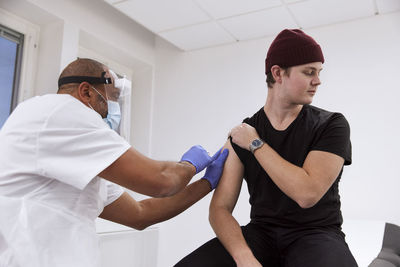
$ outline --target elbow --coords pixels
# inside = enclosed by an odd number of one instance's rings
[[[299,206],[303,209],[307,209],[312,207],[317,203],[312,201],[306,200],[302,200],[304,201],[299,201],[297,202]]]
[[[140,201],[138,204],[139,209],[138,207],[137,211],[134,217],[130,220],[128,224],[124,224],[127,226],[136,230],[141,231],[152,225],[151,221],[148,220],[146,215],[145,208]]]
[[[321,198],[313,194],[309,194],[304,196],[303,196],[297,199],[296,201],[299,206],[303,209],[306,209],[311,208],[317,204],[319,201],[320,199]]]
[[[142,231],[146,229],[146,228],[150,226],[149,224],[141,223],[136,223],[130,227],[136,230],[141,231]]]
[[[146,217],[144,210],[145,209],[141,207],[139,212],[136,214],[135,218],[131,220],[128,226],[136,230],[140,231],[144,230],[148,227],[152,225],[151,221],[147,218]],[[140,206],[140,203],[139,204]]]

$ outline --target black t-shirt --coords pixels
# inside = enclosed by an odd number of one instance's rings
[[[308,153],[313,150],[330,152],[338,155],[345,159],[344,165],[351,165],[351,153],[350,130],[349,124],[342,114],[330,112],[310,105],[304,105],[298,116],[285,130],[281,131],[274,129],[262,108],[250,118],[247,118],[243,121],[256,129],[261,139],[274,149],[284,159],[300,167],[302,166]],[[342,217],[340,209],[340,199],[338,187],[343,168],[333,184],[317,204],[310,208],[304,209],[280,190],[274,183],[258,162],[250,151],[241,148],[231,141],[233,147],[244,166],[244,179],[246,180],[250,196],[251,212],[250,218],[253,223],[265,223],[285,227],[312,227],[335,226],[339,227],[342,223]]]

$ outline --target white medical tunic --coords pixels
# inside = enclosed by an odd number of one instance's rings
[[[54,94],[35,97],[20,104],[10,116],[0,131],[0,267],[62,267],[84,267],[99,266],[99,249],[95,226],[95,220],[105,207],[119,197],[123,192],[122,188],[96,176],[129,149],[130,145],[106,125],[99,114],[68,94]]]

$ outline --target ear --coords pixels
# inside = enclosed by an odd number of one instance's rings
[[[274,79],[277,83],[281,83],[282,82],[283,70],[282,68],[277,65],[273,65],[271,68],[271,74],[272,74]]]
[[[79,84],[77,92],[78,94],[78,98],[85,104],[89,103],[92,95],[92,91],[90,89],[90,84],[86,82],[83,82]]]

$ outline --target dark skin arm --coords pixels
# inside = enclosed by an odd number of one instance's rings
[[[118,199],[114,202],[106,207],[100,216],[102,218],[128,226],[137,229],[141,230],[153,224],[167,220],[179,214],[201,199],[216,187],[221,176],[225,161],[228,155],[228,150],[221,152],[219,151],[215,154],[216,158],[214,162],[208,167],[203,178],[187,186],[181,191],[173,196],[162,198],[151,198],[136,202],[129,194],[125,193]]]
[[[181,213],[208,194],[211,190],[209,182],[203,178],[187,186],[181,191],[173,196],[162,198],[151,198],[140,201],[139,202],[133,199],[128,193],[124,192],[116,201],[105,207],[103,211],[100,215],[101,218],[131,227],[138,230],[143,230],[149,226],[169,219]]]
[[[153,160],[141,154],[133,148],[130,148],[120,157],[113,163],[99,174],[99,176],[136,192],[155,197],[163,197],[175,194],[184,188],[189,182],[194,175],[196,171],[195,167],[189,163],[185,162],[180,163],[176,162],[170,162]]]

